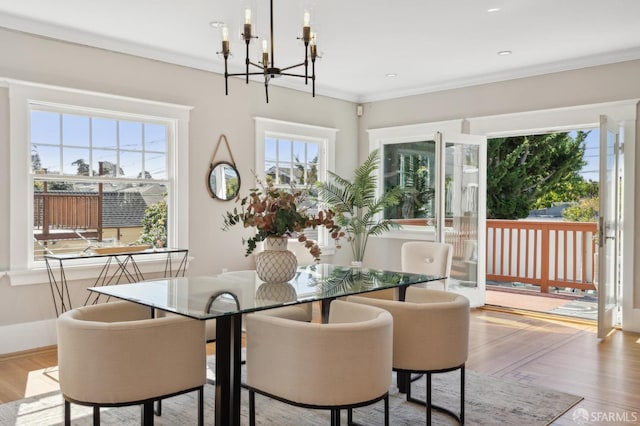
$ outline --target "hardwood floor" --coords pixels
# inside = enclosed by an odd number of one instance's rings
[[[618,419],[608,424],[625,424],[619,419],[640,420],[640,335],[617,330],[605,340],[597,340],[595,327],[590,324],[505,312],[489,309],[472,310],[468,369],[494,376],[563,391],[585,397],[583,401],[559,419],[554,424],[572,426],[576,424],[572,417],[575,409],[584,408],[589,413],[590,419]],[[0,402],[7,402],[57,389],[56,348],[52,347],[30,352],[0,357]],[[214,346],[209,345],[208,352],[213,354]],[[318,315],[318,310],[314,308],[314,316]]]

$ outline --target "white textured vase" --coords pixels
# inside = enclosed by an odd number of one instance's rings
[[[261,280],[268,283],[276,282],[277,283],[286,282],[292,279],[296,273],[297,265],[297,259],[294,253],[286,249],[288,241],[287,237],[268,237],[265,241],[265,246],[263,251],[257,254],[256,259],[256,273]]]

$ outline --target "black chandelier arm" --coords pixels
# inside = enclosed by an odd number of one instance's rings
[[[312,59],[312,73],[311,77],[312,83],[312,97],[315,97],[315,77],[316,79],[315,72],[315,59],[316,58]]]
[[[228,76],[229,76],[227,64],[227,59],[225,56],[224,66],[225,64],[225,75],[224,73],[225,79],[225,95],[229,96],[228,95]]]
[[[293,65],[283,68],[281,68],[281,71],[284,71],[299,67],[300,67],[306,64],[303,62],[298,64]],[[306,72],[305,73],[306,75]]]
[[[250,61],[250,64],[255,67],[260,69],[262,70],[266,67],[263,64],[259,63],[257,63]]]
[[[281,71],[280,75],[282,76],[297,77],[302,78],[306,78],[308,77],[302,74],[286,73],[282,73]]]
[[[245,61],[246,69],[245,75],[246,73],[246,84],[250,83],[249,82],[249,67],[251,63],[249,59],[249,52],[250,36],[247,40],[246,38],[246,57]]]
[[[230,73],[226,75],[230,77],[237,76],[243,76],[250,75],[248,76],[257,75],[263,75],[265,74],[264,71],[259,71],[261,72],[252,72],[248,73],[248,74],[244,72],[240,73]]]
[[[305,42],[305,59],[303,65],[304,63],[305,73],[305,85],[309,84],[308,83],[308,42]]]
[[[265,84],[264,82],[265,90],[266,103],[269,103],[268,84],[269,84],[270,76],[266,73],[264,74],[265,80]]]

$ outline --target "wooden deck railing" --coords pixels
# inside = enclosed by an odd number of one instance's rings
[[[48,192],[34,193],[34,237],[38,240],[78,239],[82,236],[86,238],[101,238],[102,230],[102,198],[99,193],[83,194],[71,194]]]
[[[550,287],[565,287],[586,290],[593,290],[596,277],[596,263],[595,259],[596,245],[594,237],[597,233],[597,223],[592,223],[553,221],[529,221],[487,220],[487,280],[528,283],[540,286],[541,292],[548,293]]]

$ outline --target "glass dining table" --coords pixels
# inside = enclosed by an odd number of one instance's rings
[[[158,309],[200,320],[216,319],[215,425],[240,425],[241,356],[242,324],[242,315],[254,312],[316,301],[320,301],[322,321],[327,323],[331,301],[340,297],[386,289],[397,289],[399,300],[404,300],[405,289],[410,285],[441,280],[445,277],[327,264],[318,264],[298,267],[295,277],[286,283],[263,283],[253,271],[236,271],[213,276],[163,278],[134,283],[92,287],[87,290],[108,296],[137,303],[150,307],[152,316]]]

